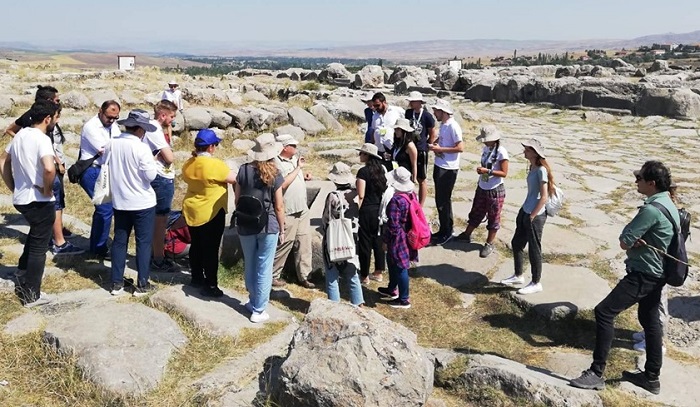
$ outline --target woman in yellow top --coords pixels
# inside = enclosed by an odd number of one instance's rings
[[[192,279],[190,285],[194,287],[202,287],[201,294],[205,296],[219,297],[224,294],[218,287],[217,273],[219,262],[218,253],[225,226],[225,216],[228,198],[228,185],[236,182],[236,172],[229,169],[225,162],[212,156],[221,141],[211,129],[203,129],[198,132],[194,142],[195,149],[192,157],[183,165],[182,176],[187,185],[187,190],[183,203],[182,213],[189,228],[191,239],[189,258]]]

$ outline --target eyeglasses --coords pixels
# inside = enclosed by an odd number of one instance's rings
[[[376,108],[381,108],[382,105],[380,104],[373,104],[373,107]]]
[[[103,113],[101,115],[106,119],[104,120],[111,121],[115,121],[119,119],[119,116],[109,116]]]

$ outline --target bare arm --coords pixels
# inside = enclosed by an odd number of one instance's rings
[[[233,170],[231,170],[227,176],[225,180],[225,182],[230,184],[234,184],[236,183],[237,175],[237,171]],[[238,196],[237,192],[236,194],[236,198]]]
[[[364,199],[366,183],[365,180],[357,178],[356,182],[356,186],[358,201],[358,205],[361,209],[362,206],[363,200]]]
[[[15,122],[12,122],[6,129],[4,134],[9,135],[13,138],[16,134],[21,128],[22,127],[18,126]]]
[[[162,160],[164,164],[169,165],[173,163],[174,159],[174,155],[172,150],[170,147],[166,147],[159,150],[159,156],[161,160]]]
[[[434,144],[437,138],[437,129],[436,127],[432,127],[429,129],[428,136],[428,144]]]
[[[491,175],[498,177],[504,178],[508,177],[507,176],[509,165],[509,161],[507,160],[503,160],[500,162],[501,170],[497,171],[492,171]],[[477,167],[477,173],[480,174],[488,173],[488,169],[484,167]]]
[[[4,150],[0,156],[0,172],[2,176],[3,181],[10,191],[14,191],[14,179],[12,174],[11,163],[11,156],[6,152]]]
[[[530,219],[533,220],[544,206],[548,198],[548,194],[547,183],[543,181],[540,185],[540,198],[537,204],[533,210],[530,215]]]
[[[417,181],[417,156],[418,158],[417,149],[415,143],[411,142],[407,146],[407,151],[411,164],[411,171],[413,183]]]
[[[241,189],[240,184],[236,183],[234,183],[234,201],[236,206],[238,206],[238,201],[241,193]]]
[[[43,188],[42,192],[44,196],[49,196],[49,197],[53,195],[53,183],[55,178],[56,172],[55,164],[53,156],[45,156],[41,158],[41,162],[43,167]]]
[[[280,241],[284,242],[285,215],[285,211],[283,193],[282,188],[278,188],[275,192],[275,197],[274,208],[277,220],[279,225],[280,231]]]

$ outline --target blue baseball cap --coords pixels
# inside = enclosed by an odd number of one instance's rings
[[[218,143],[222,141],[216,134],[213,130],[209,129],[201,129],[197,134],[194,143],[196,147],[202,147],[207,146]]]

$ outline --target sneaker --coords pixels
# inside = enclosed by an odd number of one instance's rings
[[[210,286],[208,287],[204,287],[200,292],[201,295],[208,297],[221,297],[224,295],[223,291],[216,286]]]
[[[435,245],[443,245],[449,241],[453,238],[453,235],[451,233],[447,233],[449,234],[439,236],[434,242]]]
[[[489,243],[485,243],[481,250],[479,255],[481,258],[485,258],[489,256],[494,250],[494,249],[493,245]]]
[[[577,378],[570,380],[569,384],[573,387],[582,389],[597,390],[604,390],[605,386],[604,378],[599,376],[595,374],[592,370],[589,369],[582,372],[581,376]]]
[[[57,246],[59,245],[53,245],[50,250],[54,256],[67,255],[77,255],[85,253],[85,250],[75,246],[66,240],[63,245]]]
[[[524,277],[514,275],[510,277],[500,281],[501,284],[508,285],[523,284],[524,282]]]
[[[471,243],[471,235],[465,231],[454,237],[456,240],[461,241],[467,243]]]
[[[372,273],[368,276],[370,280],[378,282],[382,282],[383,281],[383,277],[381,272],[375,272],[373,273]]]
[[[200,288],[204,286],[204,281],[200,279],[198,279],[192,278],[188,284],[190,286],[196,288]]]
[[[287,283],[284,281],[283,280],[274,278],[272,281],[272,286],[275,287],[282,287],[286,286]]]
[[[387,304],[393,308],[396,308],[407,309],[411,308],[411,304],[410,301],[406,300],[401,300],[397,298],[388,302]]]
[[[641,340],[640,342],[634,344],[633,347],[634,350],[640,352],[646,352],[646,344],[645,340]],[[666,355],[666,349],[665,345],[662,345],[662,354]]]
[[[517,294],[519,294],[524,295],[537,293],[543,291],[543,287],[542,287],[541,283],[533,283],[531,282],[526,286],[517,290]]]
[[[657,378],[653,380],[647,377],[646,372],[639,370],[633,371],[623,371],[622,375],[622,379],[627,381],[650,392],[651,393],[657,395],[660,393],[660,380]]]
[[[90,255],[93,259],[102,260],[111,260],[111,253],[108,249],[101,252],[91,252]]]
[[[124,289],[124,284],[116,283],[114,283],[110,292],[111,296],[116,296],[121,295],[127,293]]]
[[[165,259],[158,261],[152,259],[150,263],[150,272],[163,272],[170,273],[178,271],[178,267],[173,263]]]
[[[156,291],[157,289],[158,288],[154,285],[149,283],[144,284],[146,285],[137,285],[134,289],[133,296],[136,297],[141,297],[152,293]]]
[[[645,339],[645,335],[644,331],[640,331],[632,334],[632,337],[633,341],[638,342],[644,341]]]
[[[124,287],[134,287],[134,282],[135,282],[133,278],[129,278],[125,277],[123,279],[123,283]]]
[[[386,287],[381,287],[377,288],[377,290],[382,296],[388,299],[393,300],[399,298],[398,289],[390,290]]]
[[[250,321],[254,323],[260,323],[266,321],[270,319],[270,315],[267,312],[263,311],[261,312],[252,312],[251,316],[250,317]]]
[[[52,303],[55,299],[54,297],[43,292],[40,292],[40,296],[35,300],[31,302],[27,302],[22,305],[26,308],[31,308],[46,305]]]

